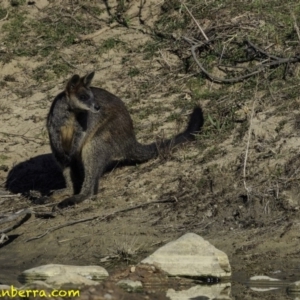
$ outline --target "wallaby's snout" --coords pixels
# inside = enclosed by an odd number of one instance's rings
[[[95,103],[91,106],[90,111],[94,113],[98,113],[100,110],[100,105],[99,105],[96,103]]]

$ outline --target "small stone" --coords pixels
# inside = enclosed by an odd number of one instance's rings
[[[230,294],[231,290],[231,285],[232,284],[229,283],[225,284],[217,284],[209,286],[205,285],[198,285],[191,288],[187,290],[177,291],[173,289],[169,289],[167,292],[166,296],[170,298],[172,300],[179,300],[202,299],[214,299],[231,300]]]
[[[137,267],[133,266],[130,268],[130,272],[133,273],[135,272],[136,268]]]
[[[143,287],[142,283],[139,281],[135,281],[127,279],[124,279],[117,282],[118,287],[119,286],[130,291],[134,291],[141,290]]]
[[[98,280],[96,281],[102,280],[108,276],[108,272],[102,267],[98,266],[75,266],[69,265],[51,264],[43,265],[35,268],[29,269],[23,272],[20,277],[20,281],[25,283],[30,282],[37,280],[41,280],[44,281],[49,278],[54,276],[70,274],[76,274],[84,277],[91,280]]]
[[[288,293],[300,293],[300,281],[297,281],[289,285],[287,289]]]

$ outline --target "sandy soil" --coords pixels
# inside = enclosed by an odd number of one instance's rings
[[[286,115],[281,114],[270,104],[265,104],[264,110],[256,110],[251,122],[252,130],[246,167],[245,159],[248,137],[247,129],[238,143],[234,139],[239,134],[241,125],[237,123],[228,137],[219,141],[218,134],[208,139],[200,135],[196,142],[171,151],[166,155],[141,165],[119,168],[104,175],[100,182],[100,193],[95,201],[88,200],[76,207],[67,209],[55,218],[43,219],[33,216],[21,226],[8,233],[9,241],[0,246],[0,283],[12,283],[18,286],[17,275],[21,270],[49,263],[76,264],[99,264],[111,271],[121,266],[134,264],[165,243],[178,237],[187,232],[197,233],[228,254],[234,273],[244,277],[261,274],[280,277],[284,275],[287,280],[295,280],[299,266],[299,190],[297,182],[299,166],[298,151],[300,143],[299,130],[294,126],[296,109],[290,108]],[[141,25],[137,17],[132,18],[129,28],[119,25],[113,26],[94,38],[91,42],[74,43],[70,46],[57,49],[62,63],[68,64],[69,70],[64,76],[53,77],[50,69],[42,71],[51,74],[51,80],[46,80],[43,72],[41,80],[33,76],[38,67],[51,63],[39,56],[14,56],[7,62],[1,63],[0,74],[1,89],[0,104],[0,173],[1,189],[10,191],[10,196],[0,195],[0,215],[12,213],[24,208],[30,208],[37,212],[51,211],[51,207],[33,205],[32,199],[64,186],[63,178],[52,158],[45,126],[45,119],[53,99],[63,89],[67,79],[75,73],[82,75],[92,70],[96,71],[94,85],[104,88],[122,98],[131,113],[139,140],[146,143],[154,140],[158,137],[171,136],[183,129],[190,107],[185,106],[178,108],[175,104],[179,97],[188,99],[190,93],[186,88],[172,92],[171,86],[177,85],[168,76],[165,65],[171,70],[175,70],[180,58],[166,49],[161,49],[161,55],[147,59],[141,49],[148,42],[153,40],[149,30],[161,13],[161,5],[153,0],[146,3],[142,13],[145,24]],[[36,1],[37,8],[25,5],[21,8],[33,18],[42,18],[60,1]],[[105,217],[113,212],[150,201],[167,199],[176,201],[171,203],[153,204],[146,207]],[[49,229],[68,222],[95,216],[100,216],[93,220],[58,229],[40,238],[27,241],[44,233]],[[108,39],[120,41],[118,45],[101,53],[94,53],[95,48]],[[138,11],[138,5],[133,1],[127,13],[134,16]],[[211,103],[207,100],[201,102],[207,119]],[[5,48],[4,34],[0,32],[0,49],[9,53],[10,49]],[[249,121],[251,111],[251,102],[245,104],[249,109],[244,114]],[[109,17],[104,13],[101,18],[104,26]],[[175,112],[180,117],[176,121],[169,117]],[[14,222],[2,224],[2,228],[10,227]],[[182,74],[178,82],[179,86],[186,75]],[[283,119],[282,128],[278,132],[278,125]],[[139,70],[138,74],[131,76],[135,68]],[[211,84],[212,88],[218,89],[217,84]],[[8,17],[0,26],[10,21]],[[8,1],[4,1],[4,6],[9,7]],[[252,300],[259,296],[252,294]],[[105,10],[104,3],[99,5]]]

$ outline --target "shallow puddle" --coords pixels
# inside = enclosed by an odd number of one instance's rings
[[[187,286],[176,285],[176,279],[170,279],[170,284],[159,284],[159,283],[151,285],[148,284],[143,288],[147,291],[165,292],[167,297],[173,300],[198,299],[220,299],[225,300],[252,299],[269,300],[274,299],[278,300],[291,299],[300,299],[300,293],[290,292],[287,287],[294,282],[300,280],[300,269],[294,269],[287,272],[278,271],[271,274],[269,281],[267,278],[257,276],[255,280],[251,280],[249,276],[245,273],[234,273],[231,281],[214,284],[196,284],[192,283]],[[1,268],[0,275],[0,284],[5,284],[19,286],[17,279],[20,272],[19,268],[5,266]]]

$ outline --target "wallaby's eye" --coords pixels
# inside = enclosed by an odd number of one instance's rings
[[[79,99],[82,101],[87,101],[89,98],[90,97],[86,94],[81,94],[80,96],[79,94]]]

